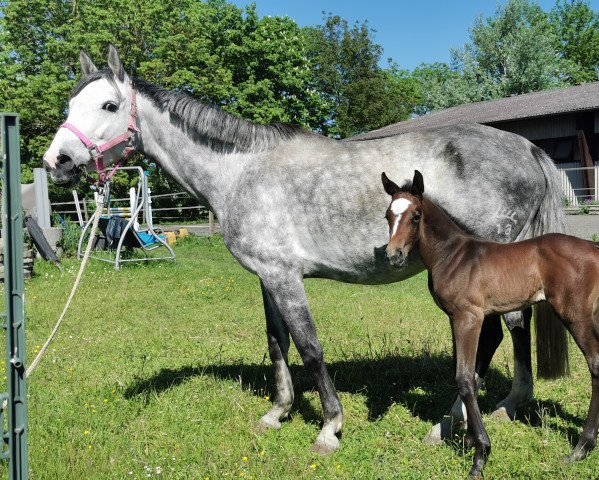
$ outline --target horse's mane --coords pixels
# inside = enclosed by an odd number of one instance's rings
[[[140,79],[134,79],[134,86],[142,94],[150,98],[158,108],[166,110],[177,117],[198,134],[210,140],[213,147],[220,145],[225,149],[234,149],[240,151],[260,151],[276,146],[280,141],[293,138],[302,129],[297,126],[286,124],[277,123],[269,125],[261,125],[237,117],[225,111],[214,105],[195,99],[184,93],[167,90]]]
[[[146,96],[154,103],[157,108],[168,111],[182,121],[185,126],[193,130],[200,137],[210,142],[211,146],[225,150],[248,151],[260,151],[274,147],[282,140],[290,139],[303,130],[295,125],[276,123],[269,125],[261,125],[237,117],[224,111],[215,105],[195,99],[185,93],[167,90],[135,77],[132,84],[139,93]],[[91,73],[85,77],[74,87],[71,98],[75,96],[90,83],[104,77],[111,83],[115,82],[114,76],[111,70],[107,69]]]

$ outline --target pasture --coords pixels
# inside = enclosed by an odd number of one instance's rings
[[[274,479],[455,479],[465,477],[471,465],[471,451],[465,451],[460,436],[438,448],[421,444],[426,431],[448,411],[456,396],[451,366],[451,337],[448,321],[429,296],[424,273],[398,284],[374,287],[319,280],[306,281],[310,303],[329,368],[346,412],[340,451],[326,458],[309,451],[322,419],[319,398],[293,346],[290,352],[291,371],[295,381],[296,399],[291,416],[280,431],[257,432],[254,424],[269,409],[273,379],[267,350],[264,315],[258,279],[241,268],[229,254],[220,237],[209,239],[192,238],[176,244],[177,263],[160,262],[113,271],[112,266],[90,261],[78,293],[53,344],[29,380],[30,469],[32,479]],[[486,478],[596,478],[599,453],[594,451],[587,459],[572,466],[561,461],[578,437],[590,398],[590,379],[581,353],[571,344],[572,376],[554,381],[536,381],[534,402],[521,409],[514,424],[485,419],[493,450],[485,470]],[[36,263],[36,276],[26,284],[28,360],[32,359],[54,324],[70,291],[79,262],[65,259],[62,275],[51,264]],[[479,397],[482,413],[488,413],[511,387],[512,351],[510,341],[501,343]]]

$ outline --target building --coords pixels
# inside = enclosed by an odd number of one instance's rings
[[[476,122],[521,135],[545,150],[553,159],[562,171],[564,192],[572,203],[577,203],[577,199],[588,197],[599,199],[599,168],[591,168],[599,165],[599,81],[555,90],[537,92],[516,96],[458,106],[394,124],[359,136],[364,139],[400,134],[427,128],[465,122]]]

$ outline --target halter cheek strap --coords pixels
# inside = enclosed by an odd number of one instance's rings
[[[127,145],[124,150],[123,158],[117,162],[113,170],[106,174],[104,170],[103,156],[106,151],[121,144],[125,143],[129,144],[135,133],[140,132],[137,126],[137,114],[136,91],[131,84],[131,102],[127,130],[123,133],[111,139],[99,146],[90,140],[87,136],[71,123],[65,122],[58,128],[66,128],[75,134],[88,150],[91,158],[95,162],[96,168],[102,184],[111,178],[124,160],[130,156],[135,150],[131,145]]]

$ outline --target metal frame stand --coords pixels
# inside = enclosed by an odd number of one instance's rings
[[[19,135],[19,116],[13,113],[0,113],[0,120],[3,173],[2,204],[2,236],[4,240],[4,254],[6,310],[3,315],[5,322],[3,326],[6,332],[6,346],[7,392],[0,394],[0,422],[3,442],[0,452],[0,458],[8,460],[8,472],[10,480],[28,480],[28,447],[27,406],[25,364],[25,329],[23,265],[23,221],[21,195]],[[4,406],[6,404],[8,429],[5,431]]]
[[[173,250],[168,243],[155,232],[152,217],[151,201],[150,192],[148,186],[147,175],[141,167],[135,166],[133,167],[121,167],[118,171],[133,171],[137,172],[139,179],[136,197],[135,205],[131,205],[130,218],[123,232],[115,249],[115,255],[114,259],[91,255],[90,258],[113,264],[118,271],[124,262],[132,262],[166,260],[175,260],[176,256]],[[151,245],[147,246],[140,242],[138,248],[142,250],[144,254],[144,258],[122,258],[123,243],[126,237],[125,233],[129,230],[134,228],[134,225],[141,212],[147,226],[143,231],[151,235],[155,241]],[[84,238],[89,231],[94,219],[95,215],[93,215],[83,229],[81,233],[78,245],[78,256],[82,258],[84,247]],[[107,215],[111,216],[110,197],[110,182],[106,182],[105,187],[106,205]],[[166,256],[151,256],[147,254],[152,251],[162,247],[167,250]]]

